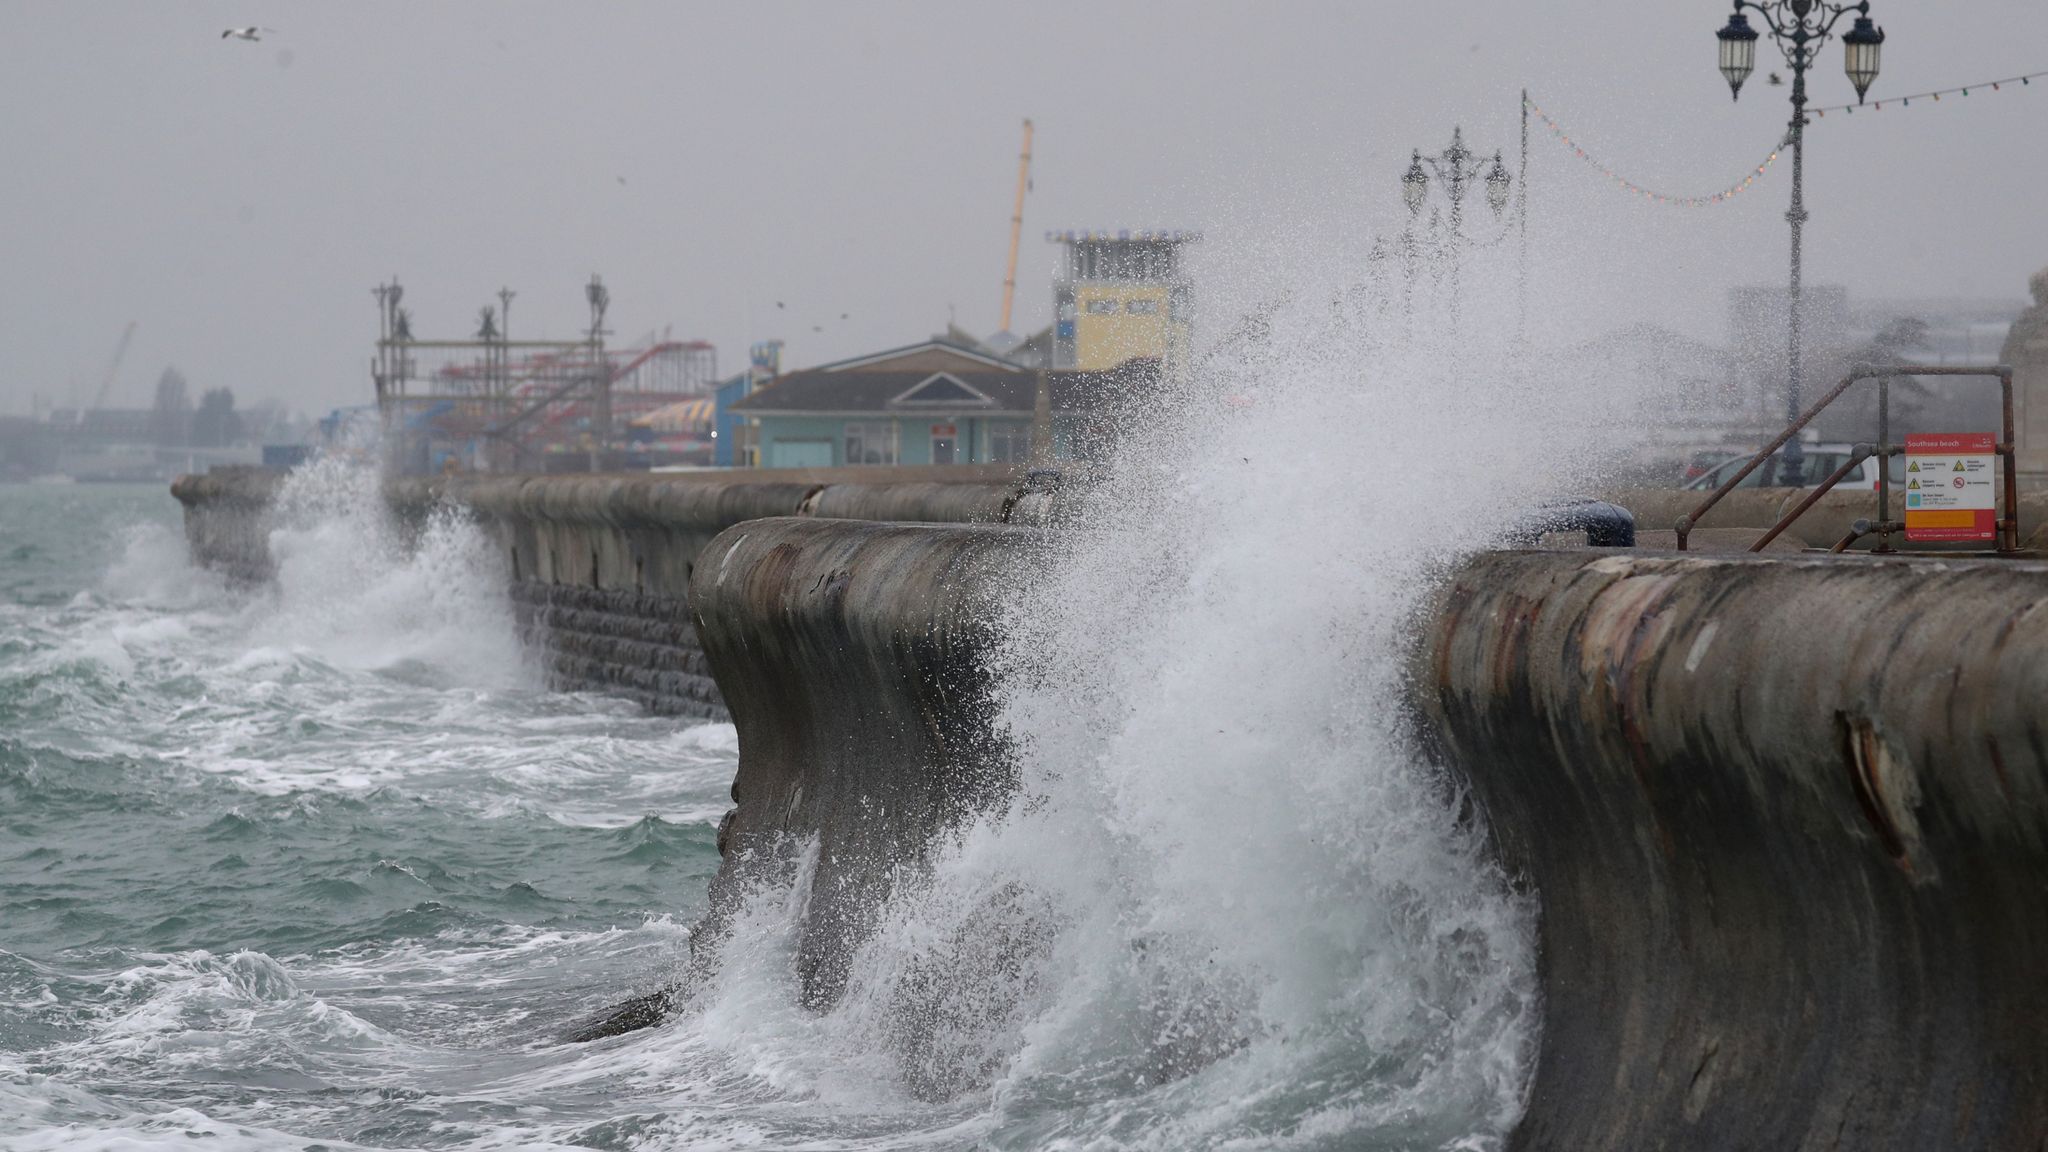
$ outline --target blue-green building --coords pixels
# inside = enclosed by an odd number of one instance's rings
[[[941,464],[1021,463],[1031,458],[1033,427],[1041,421],[1050,426],[1053,458],[1090,458],[1111,433],[1114,411],[1156,388],[1159,376],[1157,360],[1134,360],[1106,372],[1046,371],[1044,411],[1040,412],[1039,372],[940,339],[783,375],[731,406],[731,412],[751,421],[754,463],[762,467],[909,466]]]

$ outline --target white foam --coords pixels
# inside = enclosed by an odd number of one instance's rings
[[[335,666],[363,670],[386,670],[424,664],[444,682],[505,687],[533,685],[536,680],[518,644],[506,589],[510,581],[501,556],[478,529],[454,512],[436,512],[413,540],[393,519],[374,469],[335,455],[292,472],[279,492],[269,546],[277,570],[274,608],[251,631],[258,640],[313,654]]]
[[[133,525],[124,535],[121,552],[100,579],[100,591],[114,600],[161,608],[191,608],[220,603],[228,593],[221,577],[190,562],[189,545],[182,534],[162,524]]]
[[[1463,553],[1487,545],[1541,499],[1583,487],[1630,432],[1616,382],[1582,377],[1563,389],[1535,355],[1507,356],[1503,340],[1403,342],[1369,334],[1346,309],[1286,303],[1264,310],[1255,336],[1227,345],[1186,383],[1156,397],[1042,570],[1005,600],[1000,707],[1024,776],[1023,797],[943,846],[928,878],[904,872],[836,1007],[819,1017],[793,1010],[793,894],[766,895],[738,919],[719,980],[692,1026],[712,1044],[727,1045],[778,1092],[902,1108],[926,1098],[924,1140],[955,1123],[1047,1148],[1351,1145],[1495,1147],[1518,1115],[1538,1026],[1532,910],[1488,861],[1481,828],[1459,822],[1459,785],[1422,759],[1404,713],[1409,645],[1430,590]]]

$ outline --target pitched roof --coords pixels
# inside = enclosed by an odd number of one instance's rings
[[[1019,372],[1023,369],[985,351],[966,347],[943,339],[934,338],[915,344],[817,366],[806,371],[827,372],[912,370],[919,368],[934,370],[996,371]]]
[[[789,374],[732,406],[732,411],[756,415],[913,413],[970,416],[978,414],[1031,415],[1036,401],[1036,373],[1018,371],[888,370],[834,371],[828,367]],[[1055,371],[1047,374],[1052,406],[1057,411],[1089,410],[1142,397],[1158,388],[1160,376],[1158,360],[1141,358],[1102,372]]]

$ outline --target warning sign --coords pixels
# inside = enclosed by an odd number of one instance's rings
[[[1907,435],[1905,446],[1908,477],[1905,516],[1906,538],[1911,541],[1928,542],[1992,541],[1996,536],[1995,437],[1989,433]]]

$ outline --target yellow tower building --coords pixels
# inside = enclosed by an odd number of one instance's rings
[[[1168,374],[1175,374],[1187,361],[1193,297],[1184,270],[1183,249],[1201,237],[1192,231],[1114,231],[1060,231],[1047,233],[1047,240],[1064,245],[1065,251],[1055,283],[1055,367],[1089,371],[1106,370],[1135,357],[1160,358]]]

